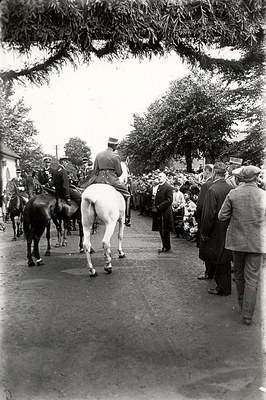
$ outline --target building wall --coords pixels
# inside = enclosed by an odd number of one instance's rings
[[[15,177],[16,177],[16,168],[17,166],[16,159],[13,158],[5,155],[1,155],[1,176],[2,190],[5,190],[8,180],[10,180]]]

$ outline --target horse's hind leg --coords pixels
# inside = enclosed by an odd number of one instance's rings
[[[32,231],[28,232],[27,237],[27,253],[28,263],[28,267],[32,267],[36,265],[35,264],[32,257],[31,247],[32,241],[32,232],[30,232]]]
[[[35,256],[37,260],[36,261],[37,266],[44,265],[44,263],[41,257],[40,258],[39,247],[40,236],[37,236],[37,234],[34,238],[34,256]]]
[[[102,240],[102,244],[104,249],[104,254],[106,262],[104,269],[107,273],[111,273],[112,271],[112,265],[111,263],[112,259],[111,254],[111,250],[110,241],[114,231],[116,223],[116,221],[113,221],[106,223],[106,227],[104,236]]]
[[[46,228],[46,232],[47,248],[45,254],[45,256],[50,256],[51,252],[50,237],[50,231],[51,225],[50,221],[49,221]]]
[[[82,220],[83,234],[83,246],[87,259],[87,263],[89,271],[90,276],[95,278],[98,274],[96,270],[93,267],[91,259],[91,241],[90,237],[91,233],[92,222],[90,222],[94,220],[95,211],[90,203],[88,204],[86,200],[82,200],[81,207]]]
[[[122,218],[120,218],[119,221],[118,238],[118,250],[119,258],[124,258],[126,257],[124,252],[123,249],[122,245],[124,229],[124,226]]]

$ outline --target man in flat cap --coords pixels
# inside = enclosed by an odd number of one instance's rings
[[[242,322],[246,325],[250,325],[255,309],[257,293],[260,271],[263,264],[263,259],[266,252],[266,192],[258,187],[257,182],[261,169],[255,166],[249,165],[241,168],[238,173],[237,177],[241,184],[227,195],[218,215],[219,221],[230,221],[226,235],[225,247],[231,250],[233,255],[235,281],[239,305],[242,311]]]
[[[225,181],[226,165],[221,162],[215,162],[212,175],[213,183],[207,191],[202,209],[200,238],[199,249],[199,256],[205,263],[205,267],[208,272],[210,278],[214,277],[216,284],[216,288],[212,288],[208,290],[209,293],[215,295],[227,295],[231,294],[231,262],[232,256],[231,251],[224,248],[225,236],[228,223],[218,220],[218,213],[227,194],[234,188]]]
[[[130,217],[130,194],[125,185],[125,184],[119,181],[119,177],[122,175],[122,171],[121,162],[119,155],[115,153],[118,145],[118,139],[109,137],[107,147],[107,149],[97,154],[94,162],[93,171],[93,175],[88,184],[96,183],[100,183],[109,184],[117,190],[124,196],[126,204],[125,221],[126,226],[131,226]]]

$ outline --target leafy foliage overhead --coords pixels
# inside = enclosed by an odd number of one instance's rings
[[[132,56],[141,58],[158,54],[164,55],[174,50],[184,59],[205,69],[213,69],[217,67],[241,73],[253,65],[260,64],[263,59],[263,49],[264,0],[95,0],[2,0],[1,8],[2,42],[7,49],[16,49],[20,54],[31,53],[33,48],[48,51],[48,59],[30,66],[26,65],[22,71],[3,71],[0,75],[3,80],[10,80],[25,77],[38,84],[48,80],[49,74],[53,69],[59,69],[67,62],[77,65],[79,61],[89,62],[93,55],[99,58],[106,56],[110,59]],[[240,61],[225,60],[210,57],[207,52],[212,45],[218,48],[230,47],[242,51],[243,56]]]

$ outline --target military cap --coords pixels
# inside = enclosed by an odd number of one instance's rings
[[[51,157],[47,156],[43,157],[43,162],[51,162]]]
[[[88,158],[87,157],[83,157],[82,160],[83,163],[88,162]]]
[[[16,168],[16,172],[17,172],[21,173],[21,171],[22,173],[21,168],[17,167],[19,168]]]

